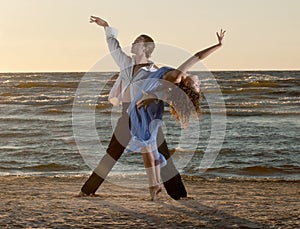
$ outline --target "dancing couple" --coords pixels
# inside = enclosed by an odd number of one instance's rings
[[[151,200],[155,200],[158,194],[162,189],[163,184],[169,196],[176,200],[187,197],[187,193],[179,173],[175,167],[162,132],[161,126],[164,108],[164,101],[170,105],[170,112],[176,119],[182,123],[183,127],[187,127],[189,119],[191,115],[200,115],[200,104],[201,100],[200,91],[200,82],[197,75],[188,75],[187,72],[193,65],[215,51],[221,46],[225,31],[217,33],[218,42],[217,44],[199,52],[187,60],[176,69],[168,67],[159,68],[149,59],[155,47],[153,39],[147,35],[143,34],[137,37],[134,41],[131,48],[131,52],[134,56],[128,56],[121,48],[117,38],[117,30],[112,27],[104,20],[98,17],[91,16],[90,21],[104,28],[109,49],[114,60],[120,69],[120,73],[109,95],[109,101],[115,106],[122,104],[122,114],[118,121],[111,139],[105,154],[91,175],[82,187],[78,196],[93,195],[102,183],[116,162],[122,155],[126,147],[136,152],[141,151],[148,179]],[[177,93],[182,90],[185,93]]]

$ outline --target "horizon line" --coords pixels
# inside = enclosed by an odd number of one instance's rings
[[[115,70],[107,71],[85,71],[81,70],[75,71],[76,70],[65,71],[59,70],[55,70],[53,71],[4,71],[0,71],[0,74],[11,73],[78,73],[97,72],[119,72]],[[217,72],[224,72],[245,71],[300,71],[300,69],[213,69],[208,71]],[[204,71],[202,70],[198,70],[193,71],[188,71],[191,72],[195,72]]]

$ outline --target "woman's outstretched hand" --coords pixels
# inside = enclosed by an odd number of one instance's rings
[[[106,27],[109,26],[107,22],[104,20],[100,18],[95,16],[91,16],[90,19],[90,23],[95,23],[100,26]]]
[[[224,32],[221,28],[220,33],[220,35],[218,32],[216,33],[218,38],[219,43],[221,46],[222,42],[222,41],[224,37],[226,31],[224,29]]]
[[[153,102],[157,102],[159,100],[156,98],[146,98],[148,99],[139,100],[136,104],[136,108],[139,109],[142,107],[146,110],[149,105]]]
[[[157,97],[155,95],[146,93],[147,92],[143,92],[143,94],[142,98],[138,101],[136,103],[137,110],[138,109],[142,107],[146,110],[147,108],[152,102],[157,101],[158,101]]]

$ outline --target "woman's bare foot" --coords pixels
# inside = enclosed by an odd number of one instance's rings
[[[158,185],[159,187],[156,192],[157,195],[162,191],[163,185],[161,184]]]
[[[149,187],[150,197],[151,195],[151,201],[153,201],[157,200],[158,193],[161,192],[162,188],[161,189],[161,185],[157,185]]]

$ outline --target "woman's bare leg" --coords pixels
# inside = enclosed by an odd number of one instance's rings
[[[158,180],[158,178],[160,179],[160,172],[158,176],[157,173],[157,169],[155,165],[155,162],[153,153],[151,151],[151,147],[143,147],[142,150],[142,154],[144,162],[145,169],[147,174],[149,185],[149,189],[151,197],[151,200],[156,200],[157,194],[161,189],[159,184],[160,180]]]
[[[159,163],[156,165],[155,166],[156,179],[158,186],[159,184],[159,189],[157,191],[157,195],[160,191],[161,193],[162,188],[161,177],[161,172],[160,165]]]

